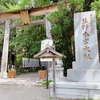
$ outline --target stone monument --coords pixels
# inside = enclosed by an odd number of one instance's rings
[[[93,11],[90,12],[78,13],[74,15],[74,22],[75,38],[75,49],[76,59],[75,68],[68,70],[68,78],[66,78],[70,81],[89,82],[100,82],[100,80],[99,76],[100,76],[99,72],[100,70],[97,70],[100,68],[99,63],[98,45],[97,40],[97,36],[96,21],[95,12]]]
[[[75,13],[74,16],[74,21],[75,45],[75,50],[76,60],[77,61],[73,62],[73,69],[68,69],[67,75],[67,79],[66,77],[61,79],[57,82],[56,83],[56,95],[57,97],[66,98],[77,99],[84,98],[88,99],[89,98],[97,99],[100,98],[100,70],[99,61],[98,46],[97,37],[96,20],[96,16],[95,11],[87,11],[89,12]],[[51,97],[52,95],[52,85],[51,83],[50,89]]]

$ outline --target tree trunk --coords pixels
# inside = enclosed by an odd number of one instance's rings
[[[91,9],[91,3],[95,1],[93,0],[86,0],[84,1],[83,10],[86,11],[90,11]]]

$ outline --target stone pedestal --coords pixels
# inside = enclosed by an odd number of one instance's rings
[[[62,76],[63,78],[63,70],[65,69],[60,66],[56,66],[55,69],[55,73],[56,81],[60,79]],[[48,74],[49,78],[48,76],[49,80],[53,80],[53,68],[49,68],[49,76]]]
[[[84,70],[76,69],[68,69],[67,74],[67,81],[72,82],[93,82],[100,83],[100,69],[82,69]]]
[[[93,98],[95,100],[99,98],[100,98],[100,83],[96,83],[84,82],[69,82],[65,79],[67,78],[63,78],[57,82],[56,83],[56,97],[64,98],[73,99],[86,99],[86,100],[90,98]],[[53,96],[53,91],[52,93],[53,89],[53,83],[51,83],[50,86],[50,95]]]

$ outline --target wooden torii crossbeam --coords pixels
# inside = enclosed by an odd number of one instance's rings
[[[12,19],[16,19],[21,18],[21,14],[19,14],[23,11],[28,11],[29,16],[37,16],[46,15],[44,14],[49,13],[53,11],[57,10],[57,4],[53,4],[51,5],[46,6],[35,8],[30,8],[18,10],[7,12],[0,12],[0,20],[6,20],[7,18]]]
[[[54,4],[46,6],[35,8],[31,8],[18,10],[7,12],[0,12],[0,20],[3,21],[1,20],[12,19],[21,19],[22,23],[20,23],[14,24],[10,23],[10,27],[14,27],[27,25],[31,25],[36,24],[36,25],[41,24],[45,24],[45,20],[44,19],[42,20],[37,20],[30,22],[30,17],[46,15],[51,12],[57,10],[57,4]],[[4,25],[0,25],[0,28],[4,28],[5,26]]]
[[[0,20],[3,21],[3,20],[5,21],[5,25],[0,25],[0,28],[5,28],[4,42],[3,45],[2,59],[1,66],[1,74],[0,76],[3,78],[7,78],[7,71],[8,55],[9,41],[10,31],[10,27],[14,27],[28,25],[33,25],[33,24],[37,25],[42,24],[46,24],[46,37],[51,38],[51,36],[50,32],[51,26],[50,22],[45,19],[41,20],[37,20],[33,21],[30,22],[30,17],[33,16],[33,17],[36,16],[40,16],[44,15],[47,16],[48,14],[49,13],[53,11],[57,10],[57,4],[53,4],[49,5],[36,8],[30,8],[18,10],[7,12],[0,12]],[[10,19],[11,20],[13,19],[21,19],[21,23],[17,23],[17,24],[10,23]]]

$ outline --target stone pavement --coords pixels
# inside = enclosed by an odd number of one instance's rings
[[[45,79],[41,78],[38,78],[38,74],[36,73],[24,73],[26,74],[17,75],[16,78],[10,78],[4,79],[0,78],[0,85],[4,85],[5,83],[5,85],[9,84],[10,85],[26,85],[31,86],[38,85],[42,85],[40,84],[36,84],[39,82],[43,82],[41,81]]]
[[[27,73],[20,75],[16,76],[16,78],[0,79],[0,100],[50,100],[49,89],[47,89],[40,84],[37,84],[39,80],[40,83],[43,79],[39,79],[37,75],[37,73]]]
[[[1,79],[0,77],[0,100],[52,100],[52,98],[50,96],[49,91],[50,93],[49,89],[46,89],[46,87],[44,87],[40,84],[37,83],[40,82],[45,79],[39,79],[37,73],[24,73],[26,74],[22,74],[15,77],[17,78],[15,78]],[[58,98],[55,100],[68,100],[66,99],[58,99]]]
[[[29,86],[15,85],[0,85],[0,100],[50,100],[49,92],[50,91],[42,87],[33,86]]]

